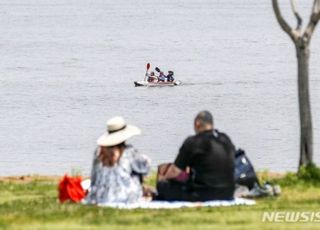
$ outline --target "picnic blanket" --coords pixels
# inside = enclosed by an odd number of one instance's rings
[[[121,209],[173,209],[182,208],[203,207],[222,207],[226,206],[247,205],[254,205],[257,203],[253,200],[241,198],[236,198],[233,200],[228,201],[224,200],[220,200],[201,202],[192,202],[176,201],[172,202],[164,201],[144,201],[137,203],[109,203],[99,204],[99,206],[104,207],[116,208]]]

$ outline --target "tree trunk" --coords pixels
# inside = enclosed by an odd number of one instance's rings
[[[292,29],[292,28],[285,20],[282,16],[278,4],[278,0],[272,0],[272,4],[275,15],[278,22],[283,31],[287,33],[296,46],[296,50],[298,62],[298,83],[299,101],[300,123],[300,152],[299,169],[300,171],[300,166],[312,164],[313,162],[313,143],[312,126],[311,111],[309,95],[309,57],[310,55],[309,46],[312,35],[320,18],[320,0],[314,0],[313,3],[312,10],[309,22],[304,32],[301,29],[302,23],[302,19],[299,14],[296,8],[295,0],[291,0],[291,4],[293,12],[297,20],[297,25],[296,29]]]
[[[296,44],[296,48],[298,63],[298,86],[299,100],[300,122],[300,155],[299,166],[311,164],[313,161],[313,147],[312,126],[311,111],[309,93],[309,57],[310,53],[309,48],[309,44],[303,41],[303,38],[300,38]]]

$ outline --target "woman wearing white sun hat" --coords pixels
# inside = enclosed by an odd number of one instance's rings
[[[98,147],[94,154],[94,159],[91,174],[91,182],[90,191],[85,199],[85,203],[94,204],[99,204],[115,202],[133,203],[138,201],[143,197],[142,180],[142,176],[148,174],[151,168],[150,159],[146,156],[138,153],[138,151],[131,146],[126,144],[125,141],[134,136],[141,134],[141,130],[133,125],[128,125],[122,117],[114,117],[107,121],[107,130],[97,141]]]

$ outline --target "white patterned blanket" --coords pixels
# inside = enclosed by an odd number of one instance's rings
[[[228,201],[218,200],[214,201],[198,202],[187,202],[177,201],[173,202],[161,201],[145,201],[137,203],[128,204],[124,203],[109,203],[101,204],[98,206],[104,207],[108,207],[122,209],[139,209],[137,208],[144,209],[171,209],[182,208],[203,207],[222,207],[226,206],[245,205],[254,205],[257,203],[253,200],[241,198],[235,198],[234,200]]]

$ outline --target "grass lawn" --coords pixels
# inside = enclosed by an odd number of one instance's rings
[[[290,174],[284,177],[270,178],[271,176],[265,172],[259,175],[263,181],[267,178],[281,185],[283,194],[279,197],[273,197],[258,199],[256,205],[252,206],[242,206],[211,208],[188,208],[172,210],[120,210],[108,208],[102,208],[91,206],[85,206],[70,203],[61,205],[57,200],[57,179],[53,178],[37,177],[32,177],[24,180],[4,179],[0,180],[0,229],[127,229],[161,229],[165,230],[178,229],[276,229],[320,229],[320,223],[311,222],[305,223],[278,223],[262,222],[262,216],[264,211],[289,211],[320,212],[320,181],[312,179],[298,178],[296,175]],[[154,178],[150,178],[149,184],[154,183]]]

